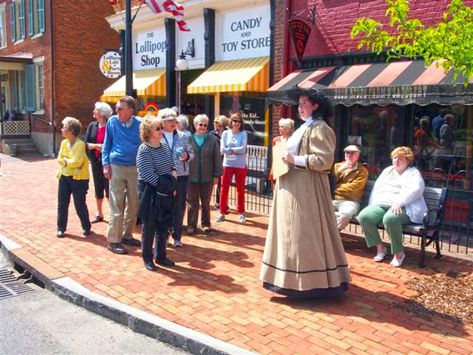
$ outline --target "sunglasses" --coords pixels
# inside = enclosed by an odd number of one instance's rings
[[[162,127],[156,127],[156,129],[155,130],[159,132],[160,130],[161,132]]]
[[[198,126],[201,127],[206,127],[209,125],[207,124],[203,124],[199,123]]]

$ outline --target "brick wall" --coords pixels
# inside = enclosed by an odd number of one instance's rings
[[[51,112],[51,108],[49,104],[50,100],[51,84],[50,77],[51,67],[50,34],[48,30],[49,23],[46,20],[46,32],[39,36],[33,39],[29,37],[28,32],[29,25],[28,16],[26,16],[26,35],[25,39],[12,43],[11,38],[11,30],[10,23],[11,19],[10,12],[10,8],[11,0],[7,1],[3,1],[2,3],[6,3],[5,16],[6,14],[6,27],[7,47],[0,49],[0,56],[11,55],[21,53],[30,54],[35,58],[44,56],[44,69],[45,79],[44,83],[45,89],[45,114],[36,116],[40,119],[40,121],[32,120],[32,128],[37,131],[42,132],[46,132],[49,130],[49,126],[46,122],[50,121],[49,113]],[[10,71],[10,91],[13,86],[13,71]],[[45,17],[50,18],[49,7],[45,5]],[[10,107],[13,108],[13,101],[10,102]],[[27,13],[27,1],[25,12]],[[11,101],[13,99],[13,95],[11,95]]]
[[[316,23],[313,27],[304,56],[313,56],[342,53],[349,51],[356,51],[356,42],[350,39],[350,29],[359,17],[371,17],[387,25],[387,20],[385,13],[387,7],[385,0],[310,0],[309,2],[315,4],[316,8]],[[450,1],[438,0],[410,0],[411,16],[417,18],[421,19],[426,26],[430,26],[438,22]],[[290,0],[291,13],[295,13],[307,8],[308,0]],[[465,0],[464,3],[469,6],[473,6],[473,0]],[[290,58],[295,57],[292,49],[290,47]]]
[[[113,9],[107,1],[87,0],[80,1],[62,1],[54,2],[54,15],[56,23],[54,34],[55,38],[56,98],[56,113],[55,120],[57,124],[67,115],[76,117],[86,126],[92,119],[93,104],[98,101],[104,89],[114,81],[104,77],[99,68],[99,60],[106,49],[118,49],[119,44],[118,33],[111,29],[105,18],[113,13]]]

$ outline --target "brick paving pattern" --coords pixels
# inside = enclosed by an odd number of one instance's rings
[[[0,182],[0,234],[10,238],[58,272],[67,275],[92,291],[233,344],[262,354],[313,353],[352,353],[471,354],[473,350],[473,327],[447,319],[433,313],[428,316],[409,313],[401,305],[416,294],[405,287],[405,282],[413,277],[433,275],[437,273],[473,271],[473,262],[446,257],[436,261],[428,254],[428,268],[418,269],[418,251],[408,249],[405,267],[398,269],[390,269],[387,262],[378,264],[371,261],[373,251],[368,251],[360,237],[343,238],[353,278],[349,291],[343,299],[336,301],[296,301],[277,296],[262,289],[258,276],[268,220],[265,216],[249,215],[247,225],[238,224],[235,213],[221,224],[213,223],[214,232],[210,235],[183,236],[184,247],[176,249],[169,248],[168,256],[178,264],[173,268],[160,268],[154,274],[144,268],[139,248],[127,248],[132,252],[125,256],[113,254],[106,249],[106,223],[93,224],[94,236],[84,238],[71,200],[68,234],[64,239],[56,239],[56,204],[57,182],[55,175],[57,166],[55,160],[36,157],[12,157],[1,155]],[[94,216],[95,205],[92,183],[88,196],[89,215]],[[135,238],[141,237],[137,229]]]

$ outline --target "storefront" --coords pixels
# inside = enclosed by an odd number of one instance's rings
[[[449,187],[446,211],[446,225],[469,229],[473,216],[473,206],[471,201],[473,186],[473,84],[464,86],[462,77],[453,83],[453,73],[446,73],[434,63],[426,68],[424,61],[403,61],[387,63],[383,62],[323,67],[317,69],[295,70],[268,90],[268,101],[275,103],[295,104],[287,94],[289,90],[295,86],[320,90],[330,97],[335,107],[334,127],[337,133],[338,142],[337,149],[339,153],[348,144],[356,143],[362,146],[361,160],[369,167],[370,179],[374,180],[387,165],[391,164],[389,154],[396,146],[405,145],[412,147],[415,155],[414,163],[422,173],[428,186]],[[338,159],[342,159],[341,155],[337,154]]]
[[[137,32],[133,34],[133,87],[136,91],[138,102],[138,107],[142,108],[151,104],[161,107],[166,106],[166,35],[164,26],[151,30]],[[119,98],[125,95],[126,89],[126,77],[122,76],[106,89],[104,91],[101,100],[111,103],[116,103]]]
[[[246,122],[245,127],[249,137],[249,144],[262,145],[268,145],[269,119],[269,112],[265,107],[265,93],[269,86],[270,28],[271,13],[269,4],[242,9],[216,12],[215,36],[215,63],[212,65],[187,87],[187,93],[193,95],[212,95],[214,99],[214,110],[215,116],[221,114],[229,115],[235,112],[241,112]]]

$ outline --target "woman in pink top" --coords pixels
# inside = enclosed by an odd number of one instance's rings
[[[97,214],[92,223],[95,223],[103,221],[103,209],[102,209],[104,194],[108,199],[109,193],[108,180],[104,177],[103,172],[101,153],[103,141],[105,137],[107,120],[113,112],[110,106],[104,102],[96,102],[94,107],[93,116],[96,120],[90,123],[86,132],[86,140],[87,154],[91,165],[94,183],[97,208]]]

